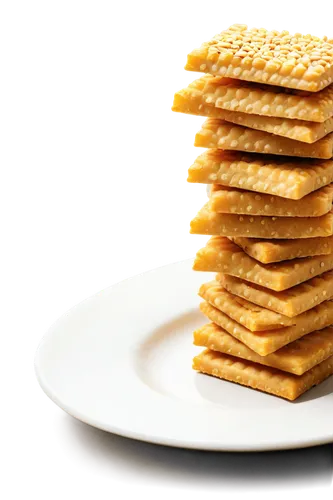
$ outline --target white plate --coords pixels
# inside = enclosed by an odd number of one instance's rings
[[[333,377],[328,380],[293,403],[194,372],[191,367],[192,357],[202,349],[192,346],[192,333],[195,328],[205,323],[205,319],[198,310],[199,299],[196,294],[201,283],[211,278],[207,274],[192,272],[191,261],[184,261],[154,270],[117,284],[84,301],[62,316],[50,329],[39,346],[35,360],[36,372],[42,388],[53,401],[71,415],[93,426],[121,435],[146,441],[173,446],[208,450],[249,451],[284,449],[328,443],[333,441]]]

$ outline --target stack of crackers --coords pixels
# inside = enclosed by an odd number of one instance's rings
[[[333,374],[333,301],[333,83],[333,40],[306,35],[247,28],[243,25],[233,25],[189,54],[185,69],[206,74],[175,95],[173,111],[208,117],[195,137],[195,146],[207,148],[190,167],[188,182],[210,184],[209,201],[191,222],[191,233],[212,236],[207,245],[196,254],[194,270],[217,273],[215,280],[202,284],[199,293],[203,300],[200,309],[210,322],[194,332],[194,343],[206,349],[193,359],[195,370],[291,400],[295,399]]]

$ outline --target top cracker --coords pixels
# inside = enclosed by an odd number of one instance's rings
[[[188,55],[187,63],[185,69],[192,71],[198,71],[226,77],[308,91],[316,92],[328,86],[333,81],[333,40],[328,40],[327,37],[320,38],[309,35],[304,36],[300,34],[290,35],[288,31],[279,32],[253,28],[249,30],[247,26],[235,24],[203,44]]]

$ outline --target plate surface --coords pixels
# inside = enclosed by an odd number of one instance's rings
[[[333,442],[333,377],[310,391],[294,403],[197,373],[191,369],[192,357],[202,349],[192,346],[192,331],[207,321],[198,310],[199,299],[196,294],[200,285],[212,277],[206,273],[192,272],[190,260],[166,266],[135,277],[117,284],[84,301],[62,316],[50,329],[43,339],[36,353],[35,366],[39,383],[47,395],[59,406],[73,416],[91,425],[117,434],[150,442],[179,447],[213,450],[236,451],[258,451],[294,448]]]

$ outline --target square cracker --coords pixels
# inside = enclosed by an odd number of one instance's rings
[[[216,324],[226,331],[235,338],[261,356],[266,356],[299,339],[311,333],[329,326],[333,323],[333,301],[326,301],[310,310],[303,313],[296,317],[295,325],[268,331],[252,332],[207,302],[200,303],[200,310],[208,319]]]
[[[226,151],[216,149],[207,151],[198,157],[188,172],[188,183],[219,184],[251,191],[270,194],[285,198],[297,200],[314,191],[333,182],[333,160],[294,159],[285,157],[251,154],[246,154],[234,151]]]
[[[283,137],[266,132],[232,124],[216,118],[208,118],[203,124],[201,130],[196,134],[194,145],[198,147],[209,148],[217,148],[225,150],[232,150],[265,154],[282,155],[323,159],[330,159],[333,155],[333,133],[328,134],[323,138],[311,144],[306,143]]]
[[[319,217],[282,217],[254,216],[212,212],[209,208],[208,202],[199,212],[191,222],[190,227],[191,234],[214,235],[222,235],[232,237],[237,237],[287,239],[321,237],[333,235],[333,211]]]
[[[173,110],[205,116],[201,109],[211,110],[212,106],[228,111],[233,111],[261,116],[291,119],[301,121],[322,123],[333,116],[333,83],[321,91],[315,93],[293,90],[285,88],[213,76],[207,74],[191,83],[188,87],[176,93],[174,99]],[[205,104],[199,109],[203,99]],[[222,119],[222,115],[215,117]]]
[[[326,186],[318,190],[307,195],[299,200],[292,200],[272,195],[255,193],[252,191],[246,191],[217,184],[213,184],[210,193],[209,209],[213,212],[221,213],[242,214],[265,216],[294,217],[317,217],[326,214],[332,209],[333,193],[333,185]]]
[[[292,318],[308,310],[325,301],[333,298],[333,271],[327,271],[327,272],[284,291],[277,292],[240,279],[233,276],[219,273],[218,280],[226,290],[232,294],[247,300],[264,308],[271,310],[288,317]]]
[[[332,117],[322,123],[317,123],[262,116],[230,111],[224,111],[224,116],[212,116],[212,118],[216,118],[248,128],[265,132],[297,141],[308,144],[312,144],[320,140],[333,131],[333,119]],[[211,115],[206,116],[211,117]]]
[[[267,132],[276,135],[307,143],[313,143],[324,137],[333,131],[333,116],[330,117],[322,123],[311,122],[303,120],[265,116],[218,108],[214,103],[210,93],[206,93],[204,89],[200,91],[195,84],[201,82],[197,80],[187,88],[175,94],[172,111],[218,119],[253,129]]]
[[[319,331],[309,334],[298,340],[265,357],[257,354],[242,343],[233,337],[220,327],[214,323],[209,323],[196,330],[193,335],[194,337],[194,345],[209,348],[207,349],[219,352],[267,366],[273,367],[297,375],[301,375],[312,368],[333,355],[333,328],[329,327]]]
[[[199,296],[231,318],[239,323],[251,331],[265,331],[273,329],[277,329],[280,327],[292,325],[293,323],[292,319],[280,314],[256,305],[230,293],[217,281],[212,281],[201,285],[199,292]]]
[[[235,24],[215,36],[209,41],[202,44],[200,48],[194,50],[188,55],[185,69],[192,71],[209,73],[215,75],[303,90],[316,92],[331,84],[333,77],[333,51],[332,40],[327,40],[328,37],[320,38],[309,35],[304,36],[300,34],[290,35],[288,31],[270,31],[254,28],[250,29],[245,25]]]
[[[322,382],[333,374],[333,356],[327,359],[307,372],[300,376],[284,372],[275,368],[265,367],[253,362],[239,359],[232,356],[208,350],[206,350],[194,358],[193,363],[193,369],[203,373],[258,390],[292,401],[296,400],[300,396],[308,390]]]
[[[228,239],[223,237],[213,237],[207,243],[205,247],[198,251],[194,262],[193,269],[197,271],[214,272],[222,273],[234,276],[276,291],[280,291],[288,289],[332,269],[333,269],[333,254],[298,259],[271,264],[262,264],[243,252],[241,248]]]
[[[280,262],[286,260],[291,260],[295,258],[299,258],[320,255],[327,255],[333,252],[333,236],[321,237],[305,239],[267,240],[262,240],[253,238],[235,237],[229,238],[245,251],[248,255],[265,264],[269,263]]]

